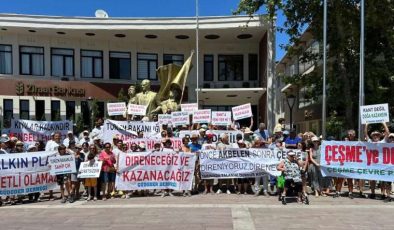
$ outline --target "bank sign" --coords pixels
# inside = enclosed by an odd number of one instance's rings
[[[24,95],[35,96],[50,96],[71,97],[85,97],[85,89],[80,89],[68,87],[61,87],[57,85],[51,86],[38,86],[34,84],[25,84],[22,82],[17,82],[15,87],[16,91],[16,94],[20,96]]]

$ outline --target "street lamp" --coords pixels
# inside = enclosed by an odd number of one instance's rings
[[[288,95],[286,99],[287,99],[287,103],[289,107],[290,115],[290,131],[293,127],[292,115],[292,111],[294,106],[296,97],[295,96],[291,94],[292,95]]]

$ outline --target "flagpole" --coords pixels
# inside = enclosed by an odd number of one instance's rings
[[[322,110],[322,135],[323,139],[326,139],[326,60],[327,56],[326,52],[327,42],[327,0],[323,0],[324,15],[323,16],[323,81]]]
[[[364,0],[361,0],[360,3],[360,15],[361,13],[360,20],[360,61],[359,90],[359,106],[363,106],[365,102],[364,101],[364,13],[365,7]],[[363,140],[363,131],[361,121],[361,117],[359,113],[358,120],[358,138],[360,141]],[[360,111],[360,110],[361,109],[357,110]]]
[[[196,72],[197,76],[196,78],[197,82],[196,89],[196,102],[198,106],[199,104],[199,90],[200,92],[199,85],[199,2],[200,1],[196,0],[196,21]]]

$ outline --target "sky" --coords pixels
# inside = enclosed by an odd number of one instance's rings
[[[195,16],[196,13],[195,8],[196,5],[195,0],[109,0],[0,0],[0,13],[9,13],[24,14],[43,15],[66,16],[90,16],[94,17],[94,12],[98,9],[102,9],[106,11],[110,17],[180,17]],[[240,0],[199,0],[199,16],[212,16],[231,15],[233,10],[235,10]],[[287,44],[289,36],[276,32],[276,60],[280,60],[286,52],[278,46],[282,44]],[[283,25],[285,18],[283,15],[278,15],[277,24],[279,26]],[[261,9],[258,13],[265,13]]]

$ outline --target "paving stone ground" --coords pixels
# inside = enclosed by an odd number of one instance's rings
[[[17,229],[38,229],[42,230],[83,229],[158,229],[162,230],[173,229],[185,229],[189,230],[200,229],[206,230],[225,229],[356,229],[394,229],[394,202],[386,203],[380,200],[375,200],[356,198],[352,200],[345,197],[335,199],[331,197],[321,197],[317,198],[310,196],[310,206],[304,205],[293,202],[285,206],[278,202],[276,197],[255,197],[251,195],[233,195],[221,194],[219,195],[197,195],[190,197],[134,197],[130,199],[117,199],[93,202],[77,201],[72,204],[61,204],[60,200],[0,207],[0,214],[1,218],[0,229],[12,230]]]

